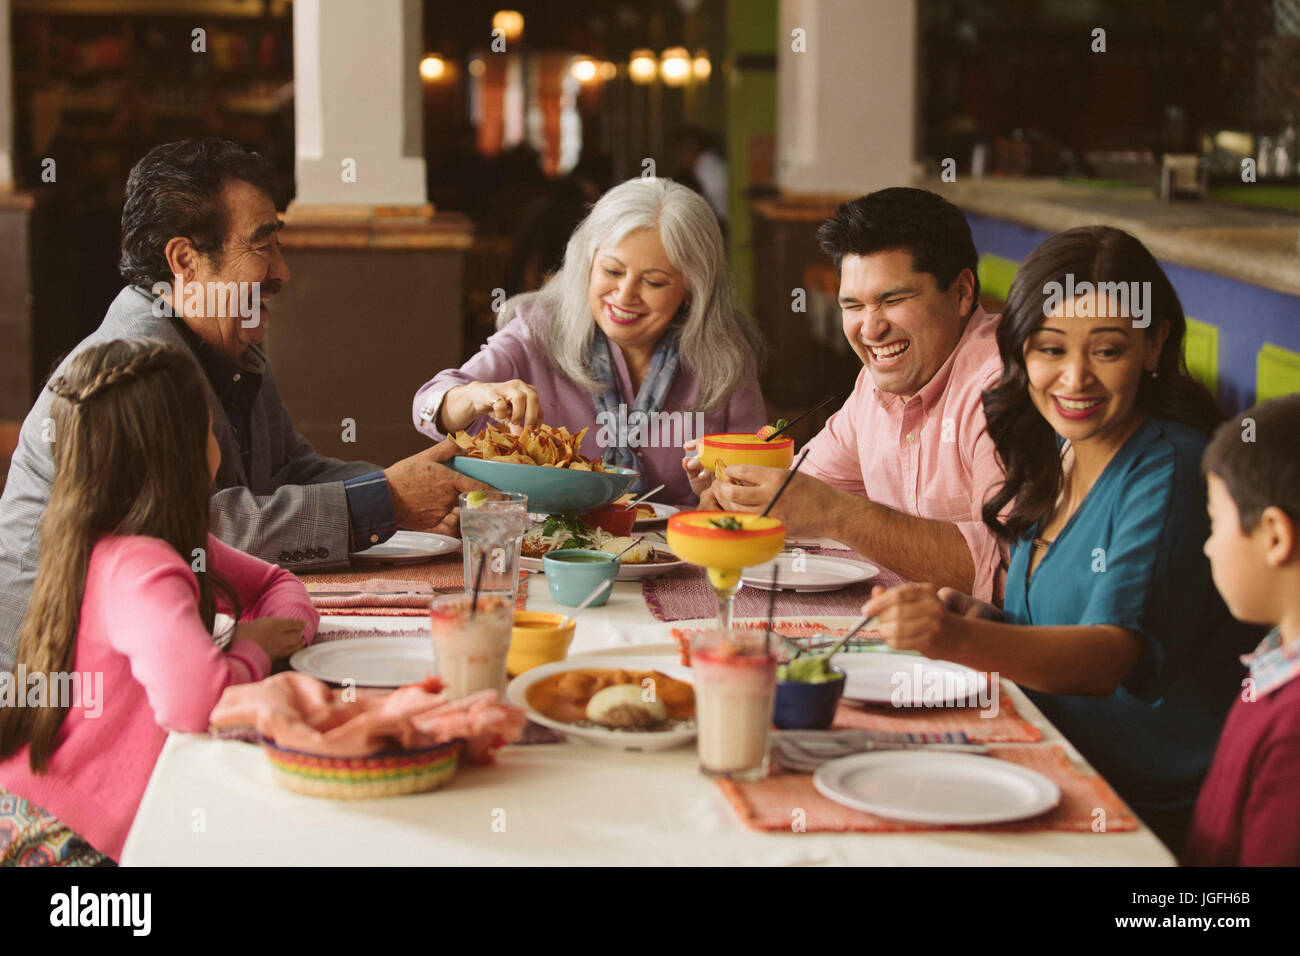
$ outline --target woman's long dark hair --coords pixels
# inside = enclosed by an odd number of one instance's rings
[[[165,540],[189,564],[197,548],[206,554],[212,481],[207,460],[208,408],[200,371],[187,353],[152,339],[126,339],[93,346],[74,357],[62,375],[50,382],[54,477],[42,524],[38,573],[18,641],[16,665],[25,665],[27,675],[45,673],[48,687],[58,686],[50,675],[73,671],[82,602],[92,550],[99,540],[109,535],[145,535]],[[38,774],[46,769],[67,710],[58,700],[47,700],[45,706],[0,708],[0,760],[29,744],[29,766]],[[237,621],[241,613],[237,594],[214,570],[198,574],[198,610],[205,626],[211,631],[219,597]]]
[[[1025,342],[1043,325],[1048,283],[1066,285],[1066,274],[1072,274],[1076,288],[1081,283],[1150,282],[1146,334],[1155,334],[1163,323],[1170,329],[1159,357],[1155,376],[1143,374],[1134,405],[1144,415],[1187,424],[1209,435],[1224,416],[1212,394],[1187,373],[1183,355],[1186,320],[1176,292],[1156,260],[1140,241],[1124,231],[1103,225],[1070,229],[1046,240],[1025,259],[1013,282],[998,326],[997,339],[1003,363],[1002,378],[982,396],[989,433],[1005,471],[1005,480],[982,508],[983,521],[1001,538],[1022,539],[1053,513],[1065,480],[1055,431],[1030,400],[1025,357]],[[1005,522],[999,515],[1014,501]]]

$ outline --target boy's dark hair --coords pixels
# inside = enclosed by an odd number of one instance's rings
[[[969,267],[974,277],[974,302],[979,300],[978,257],[968,223],[958,207],[933,192],[913,187],[889,187],[840,204],[831,217],[818,230],[817,236],[822,249],[833,261],[838,271],[845,255],[863,256],[902,248],[911,254],[915,271],[933,274],[940,289],[947,290],[960,272]]]
[[[1294,523],[1300,525],[1300,392],[1259,404],[1224,423],[1217,429],[1203,456],[1202,471],[1222,479],[1237,508],[1242,533],[1248,534],[1256,528],[1265,509],[1277,506]]]
[[[275,173],[265,158],[228,140],[213,137],[185,140],[156,146],[135,164],[128,176],[121,222],[121,255],[118,270],[130,284],[151,288],[158,281],[171,282],[173,278],[163,252],[172,237],[187,236],[201,254],[213,257],[218,268],[228,226],[221,199],[226,179],[245,181],[275,199]]]

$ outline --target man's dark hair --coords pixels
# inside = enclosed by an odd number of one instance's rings
[[[966,218],[957,207],[933,192],[913,187],[889,187],[840,204],[831,217],[819,229],[817,235],[821,247],[839,270],[843,258],[848,255],[865,256],[901,248],[911,254],[915,271],[933,274],[940,289],[947,290],[961,271],[969,267],[974,277],[974,301],[979,301],[978,257]]]
[[[1242,534],[1249,534],[1256,528],[1266,508],[1280,508],[1294,524],[1300,525],[1300,392],[1260,403],[1221,425],[1203,454],[1202,470],[1222,480],[1237,507]]]
[[[223,138],[188,139],[156,146],[134,165],[127,179],[121,225],[122,238],[119,271],[129,283],[149,288],[158,281],[173,281],[163,250],[170,239],[177,236],[188,237],[198,252],[214,258],[217,267],[228,227],[221,197],[226,180],[242,180],[275,198],[275,174],[269,163],[261,156]]]

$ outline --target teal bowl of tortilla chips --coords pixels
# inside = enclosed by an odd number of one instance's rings
[[[537,513],[585,512],[613,501],[628,491],[639,477],[637,471],[611,466],[601,472],[488,460],[458,456],[446,463],[453,469],[499,490],[525,494],[528,499],[528,511]]]

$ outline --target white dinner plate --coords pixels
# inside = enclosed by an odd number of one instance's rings
[[[293,669],[329,683],[371,687],[400,687],[425,680],[433,671],[433,652],[431,636],[415,637],[371,637],[337,640],[307,647],[293,654],[289,663]]]
[[[441,555],[458,552],[461,548],[461,540],[444,535],[404,530],[399,530],[387,541],[351,555],[353,564],[370,565],[403,565],[420,563]]]
[[[1020,820],[1037,816],[1059,805],[1061,789],[1044,775],[1020,765],[986,756],[946,752],[894,751],[856,754],[833,760],[821,766],[813,775],[813,784],[823,796],[842,805],[893,819],[921,823],[955,825],[981,825]]]
[[[841,558],[804,554],[782,553],[772,561],[746,569],[742,576],[743,584],[766,590],[772,590],[773,568],[778,569],[777,586],[779,590],[791,590],[799,592],[822,592],[835,590],[866,581],[878,574],[879,569],[868,563]]]
[[[633,732],[593,727],[580,727],[550,718],[533,709],[527,702],[526,690],[535,682],[546,677],[569,670],[611,668],[637,670],[656,670],[675,679],[692,682],[691,669],[681,666],[679,653],[648,656],[635,656],[619,654],[580,656],[530,669],[514,679],[507,687],[507,702],[525,710],[529,719],[573,738],[601,746],[632,751],[654,751],[672,748],[693,740],[696,735],[694,725],[658,732]]]
[[[899,707],[973,706],[990,707],[987,675],[962,665],[903,654],[875,653],[871,654],[840,654],[835,657],[835,666],[846,671],[847,677],[842,697],[847,701]]]
[[[668,562],[636,564],[622,564],[615,581],[635,581],[660,576],[684,566],[685,562],[677,559]],[[520,556],[520,569],[534,573],[545,573],[543,558]],[[676,557],[667,548],[656,544],[656,553],[663,557]]]
[[[652,502],[646,502],[646,504],[653,508],[655,513],[653,517],[638,517],[634,523],[634,527],[639,528],[651,527],[662,524],[672,515],[682,510],[680,507]]]

